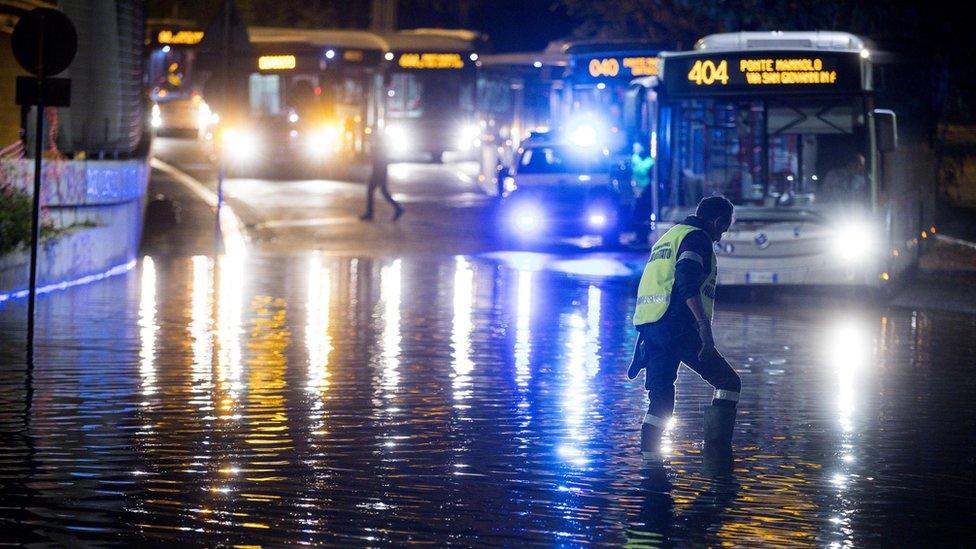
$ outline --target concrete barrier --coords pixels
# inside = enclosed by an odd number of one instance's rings
[[[61,234],[41,241],[38,258],[38,287],[57,287],[119,271],[132,264],[139,249],[149,172],[148,159],[130,160],[44,160],[41,204],[44,208],[43,222],[50,222]],[[22,293],[28,288],[30,251],[26,245],[15,251],[0,257],[0,301]],[[33,159],[0,160],[0,181],[32,193],[33,183]]]

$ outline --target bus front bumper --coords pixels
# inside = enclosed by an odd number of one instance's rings
[[[843,262],[826,253],[773,258],[765,257],[760,259],[740,256],[719,255],[717,259],[718,267],[718,284],[726,286],[769,285],[792,285],[857,286],[878,287],[884,284],[891,276],[875,263],[852,264]]]

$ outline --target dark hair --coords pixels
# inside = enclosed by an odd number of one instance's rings
[[[697,206],[696,216],[706,221],[712,221],[721,218],[727,218],[731,219],[733,212],[733,204],[723,196],[711,196],[702,199]]]

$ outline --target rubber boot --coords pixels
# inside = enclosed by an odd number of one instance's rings
[[[716,477],[731,476],[733,471],[733,458],[731,442],[736,414],[736,407],[712,406],[706,408],[704,414],[704,437],[703,460],[703,472],[706,476],[714,478]]]

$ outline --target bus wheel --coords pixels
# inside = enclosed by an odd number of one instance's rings
[[[444,152],[442,151],[435,151],[431,153],[433,163],[443,163],[443,158]]]

